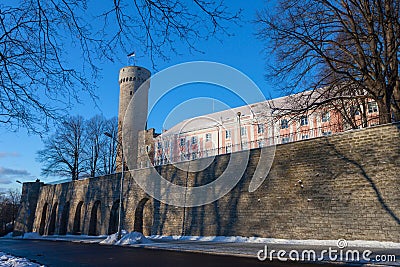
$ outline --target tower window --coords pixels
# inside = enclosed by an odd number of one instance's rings
[[[133,95],[133,91],[130,91],[130,95]]]
[[[132,81],[132,77],[131,78],[130,76],[129,81]]]

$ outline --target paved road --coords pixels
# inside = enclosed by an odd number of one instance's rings
[[[300,266],[305,267],[314,265],[307,264],[274,262],[261,262],[254,258],[247,258],[204,254],[198,253],[180,252],[152,249],[109,246],[94,244],[89,244],[55,241],[2,239],[0,242],[0,251],[6,252],[16,256],[28,258],[32,261],[49,266],[135,266],[144,266],[148,267],[155,266],[187,266],[191,267],[220,266],[282,266]],[[322,266],[339,266],[336,264],[332,265],[326,264]]]

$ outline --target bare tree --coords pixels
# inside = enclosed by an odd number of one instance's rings
[[[117,141],[116,143],[118,132],[118,119],[117,117],[113,117],[113,118],[106,120],[105,127],[105,132],[110,133],[111,137],[112,138],[109,138],[105,139],[104,146],[101,147],[102,152],[101,155],[102,155],[103,171],[104,174],[111,174],[115,172],[116,168],[117,145]]]
[[[106,121],[104,117],[100,115],[96,115],[90,119],[85,123],[86,135],[87,136],[85,145],[87,153],[86,157],[88,158],[88,163],[91,177],[95,177],[97,174],[101,174],[100,171],[101,164],[99,164],[101,159],[101,149],[105,144],[104,136],[105,126]]]
[[[298,106],[292,110],[303,112],[317,107],[333,105],[350,107],[357,102],[361,105],[365,105],[367,99],[373,99],[377,102],[379,109],[379,119],[381,124],[392,122],[392,115],[396,121],[400,119],[399,49],[400,39],[400,0],[307,0],[303,1],[285,0],[279,0],[275,9],[264,10],[259,13],[257,21],[260,28],[258,36],[268,42],[268,47],[276,56],[276,65],[271,67],[271,73],[273,77],[288,89],[288,93],[304,92],[311,89],[301,106]],[[341,109],[343,113],[350,114]]]
[[[17,189],[10,189],[6,192],[1,192],[0,195],[0,223],[1,227],[0,232],[0,236],[7,233],[12,231],[18,211],[20,205],[21,195],[20,191]]]
[[[191,1],[175,0],[170,1],[152,0],[119,0],[101,3],[97,1],[75,0],[68,1],[60,0],[43,1],[37,0],[21,0],[16,3],[0,3],[0,123],[14,127],[22,126],[34,131],[42,131],[49,119],[57,117],[74,102],[78,101],[82,91],[88,93],[94,98],[94,82],[100,61],[109,60],[113,61],[115,57],[114,51],[124,51],[128,53],[135,49],[152,58],[157,57],[167,59],[170,51],[177,52],[175,42],[180,41],[185,43],[190,50],[196,50],[195,44],[197,40],[214,36],[218,33],[226,33],[227,22],[237,21],[238,14],[229,12],[221,0],[216,1],[198,0]],[[71,51],[78,51],[82,54],[80,63],[70,57]]]
[[[72,180],[76,180],[86,171],[85,167],[87,159],[85,154],[84,145],[86,141],[84,119],[80,116],[76,116],[74,117],[68,117],[59,125],[54,134],[44,141],[45,149],[38,151],[38,159],[43,165],[42,174],[48,176],[50,175],[55,176],[68,176],[72,178]]]
[[[115,138],[109,138],[104,135],[106,131],[116,138],[118,129],[118,119],[114,117],[108,120],[101,115],[97,115],[88,120],[84,120],[81,116],[68,117],[56,128],[55,133],[49,136],[44,142],[45,149],[38,151],[38,160],[43,163],[42,174],[48,176],[65,176],[70,177],[75,180],[81,177],[94,177],[99,175],[110,174],[115,171],[117,146]]]
[[[92,178],[98,175],[110,174],[114,172],[115,168],[116,152],[116,135],[118,130],[118,123],[117,118],[107,119],[100,115],[96,115],[84,123],[86,129],[85,133],[86,137],[85,149],[89,173]],[[104,135],[105,131],[109,133],[115,138],[110,138]]]

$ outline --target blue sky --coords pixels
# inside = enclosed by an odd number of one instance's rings
[[[196,47],[204,53],[189,53],[182,43],[177,43],[177,49],[180,55],[170,54],[171,60],[167,62],[156,59],[157,69],[161,70],[173,65],[190,61],[212,61],[222,63],[235,68],[244,73],[257,84],[267,99],[271,96],[275,97],[280,94],[263,78],[266,73],[265,65],[268,59],[263,51],[264,46],[262,42],[255,37],[256,27],[251,21],[255,19],[255,11],[264,7],[264,1],[227,1],[233,10],[243,8],[243,22],[239,25],[231,25],[229,30],[234,36],[226,36],[219,40],[211,39],[197,42]],[[217,86],[199,84],[197,85],[188,85],[173,91],[160,101],[149,117],[148,128],[154,127],[158,132],[164,127],[168,128],[182,120],[194,116],[213,112],[212,101],[204,100],[205,97],[217,99],[232,107],[243,105],[242,101]],[[46,182],[61,179],[56,177],[41,177],[40,172],[40,164],[36,160],[36,152],[43,148],[43,143],[39,136],[27,134],[26,130],[20,128],[17,132],[12,132],[0,126],[0,190],[19,186],[14,180],[31,181],[38,178]],[[101,76],[97,83],[96,93],[98,97],[97,107],[87,94],[82,96],[82,104],[76,104],[68,113],[73,114],[79,114],[87,118],[91,117],[96,114],[102,114],[107,118],[117,116],[119,92],[118,77],[119,69],[127,64],[126,54],[122,50],[118,55],[121,60],[113,62],[103,62]],[[143,55],[137,47],[136,65],[142,66],[149,69],[153,73],[157,72],[152,68],[151,61]],[[197,97],[202,97],[203,101],[189,101],[190,105],[183,106],[171,116],[167,116],[178,104]],[[215,101],[214,110],[218,110],[225,106]],[[158,94],[150,89],[150,99]],[[164,126],[165,117],[169,118]]]

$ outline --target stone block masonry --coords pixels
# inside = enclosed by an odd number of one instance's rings
[[[145,177],[149,170],[145,168],[127,172],[124,184],[123,216],[123,229],[141,231],[145,234],[173,235],[234,236],[253,236],[292,239],[324,239],[371,240],[400,242],[400,124],[391,124],[346,132],[330,136],[296,142],[277,146],[275,158],[270,172],[262,185],[253,193],[247,191],[260,156],[260,149],[251,150],[246,171],[240,181],[232,191],[217,201],[200,207],[192,208],[183,208],[166,205],[147,196],[131,177],[138,174]],[[24,191],[32,190],[30,206],[36,208],[32,230],[44,234],[61,233],[90,234],[106,234],[115,232],[119,194],[119,174],[93,178],[54,185],[41,185],[39,190],[34,190],[29,182],[24,184]],[[205,184],[215,179],[225,170],[230,154],[217,156],[210,166],[201,172],[189,173],[178,169],[171,165],[160,166],[156,169],[164,178],[181,185],[188,184],[193,186]],[[16,231],[20,231],[28,205],[23,204],[19,217]]]

